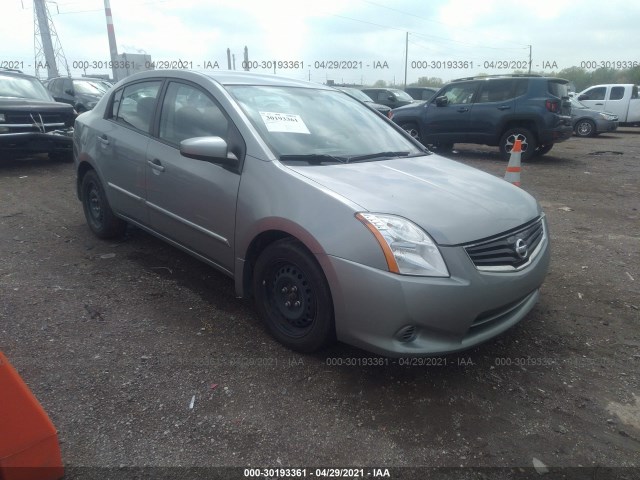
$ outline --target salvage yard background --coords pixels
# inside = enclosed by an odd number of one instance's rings
[[[552,245],[552,265],[537,306],[522,323],[495,340],[463,354],[405,364],[341,345],[314,355],[297,355],[278,344],[265,332],[249,302],[235,299],[232,280],[136,228],[120,241],[100,241],[90,233],[75,194],[73,164],[49,161],[45,156],[28,159],[0,158],[0,346],[46,409],[58,429],[64,461],[71,466],[373,466],[532,466],[534,457],[549,466],[640,466],[640,193],[640,128],[621,128],[616,133],[558,143],[549,154],[523,165],[522,186],[540,201],[549,219]],[[502,177],[505,167],[495,148],[459,144],[449,157]]]

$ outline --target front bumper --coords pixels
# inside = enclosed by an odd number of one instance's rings
[[[618,126],[618,121],[601,119],[596,119],[596,129],[597,133],[602,133],[611,132],[617,130]]]
[[[32,153],[55,152],[71,152],[73,140],[73,128],[66,128],[45,133],[37,132],[0,133],[0,150],[7,151],[16,151]]]
[[[462,351],[489,340],[522,320],[538,300],[538,291],[547,273],[550,261],[549,234],[545,234],[539,253],[525,269],[515,272],[481,272],[473,264],[463,247],[441,247],[441,251],[451,274],[450,278],[419,277],[399,275],[375,269],[340,258],[328,256],[320,259],[321,263],[326,261],[331,272],[329,280],[334,302],[337,336],[339,340],[378,354],[395,357],[409,355],[438,355]]]

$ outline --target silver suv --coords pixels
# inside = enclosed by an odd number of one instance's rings
[[[343,92],[302,81],[234,72],[207,74],[184,71],[152,71],[133,75],[118,83],[93,109],[77,118],[74,140],[77,189],[90,228],[101,239],[121,235],[127,223],[134,224],[211,265],[233,279],[238,297],[253,297],[258,311],[273,336],[292,349],[306,352],[322,348],[336,339],[385,355],[441,354],[465,349],[491,338],[522,320],[536,302],[550,259],[546,220],[538,204],[529,194],[499,178],[432,154],[393,123]]]

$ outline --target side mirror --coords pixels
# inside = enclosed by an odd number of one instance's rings
[[[74,90],[72,89],[65,89],[64,92],[65,93],[69,95],[74,96]]]
[[[228,152],[228,146],[225,140],[219,137],[213,136],[208,137],[196,137],[184,140],[180,142],[180,153],[185,157],[217,164],[228,166],[238,166],[238,158],[232,153]]]
[[[583,95],[578,96],[578,100],[580,101],[585,100],[589,100],[589,96],[585,94],[581,94]]]
[[[449,103],[448,97],[444,96],[440,96],[435,99],[435,102],[438,107],[442,107],[448,105]]]

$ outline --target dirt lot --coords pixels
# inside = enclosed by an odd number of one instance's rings
[[[114,467],[114,478],[126,475],[123,466],[356,467],[503,467],[500,474],[510,478],[539,460],[553,471],[560,467],[593,467],[581,472],[589,478],[640,478],[640,128],[626,128],[594,139],[574,139],[554,147],[548,155],[524,165],[521,185],[542,203],[550,223],[553,254],[551,269],[537,306],[522,323],[499,338],[469,352],[412,365],[376,358],[383,366],[351,366],[370,354],[342,344],[316,355],[298,355],[277,344],[265,331],[249,302],[235,299],[231,279],[134,228],[119,242],[99,241],[90,233],[75,195],[73,164],[50,162],[46,157],[0,160],[0,346],[41,402],[56,425],[69,478],[81,478],[89,472],[75,467]],[[451,157],[501,177],[505,167],[494,148],[458,144]],[[452,478],[487,478],[491,471],[455,470]],[[393,470],[392,478],[428,478],[426,471]]]

